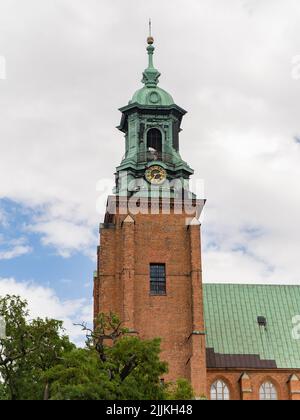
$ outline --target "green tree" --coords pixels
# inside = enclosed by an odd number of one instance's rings
[[[6,400],[10,399],[8,397],[7,391],[5,385],[1,383],[0,386],[0,401],[2,400]]]
[[[194,392],[191,385],[187,380],[183,379],[179,379],[176,383],[171,383],[167,384],[166,389],[166,399],[171,400],[193,400],[195,397]]]
[[[29,312],[27,306],[27,302],[16,296],[7,296],[0,299],[0,316],[6,325],[6,337],[0,338],[0,375],[3,381],[4,393],[10,400],[35,399],[47,399],[48,385],[42,378],[42,374],[57,363],[64,352],[73,348],[67,337],[63,334],[62,322],[48,319],[44,320],[38,319],[29,322]]]
[[[65,353],[60,363],[47,371],[44,375],[45,380],[50,383],[50,400],[91,400],[114,399],[115,394],[114,383],[108,380],[106,372],[101,371],[97,352],[86,349],[73,349],[71,352]]]
[[[85,324],[81,325],[87,336],[87,350],[75,350],[71,353],[65,355],[61,363],[48,371],[45,375],[50,384],[50,398],[56,400],[74,399],[95,400],[93,399],[122,400],[132,399],[147,400],[152,399],[156,400],[165,399],[165,390],[160,381],[160,377],[167,372],[167,364],[159,360],[160,350],[160,340],[143,341],[138,338],[128,335],[128,331],[122,327],[120,320],[113,314],[107,315],[101,314],[97,321],[95,330],[90,330]]]

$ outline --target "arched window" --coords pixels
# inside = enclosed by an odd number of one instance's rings
[[[156,128],[153,128],[149,130],[147,134],[147,147],[149,151],[149,149],[153,149],[156,151],[160,153],[162,152],[162,134],[160,130]]]
[[[210,396],[212,401],[213,400],[230,400],[230,394],[228,386],[222,381],[221,380],[217,380],[211,387]]]
[[[260,400],[277,400],[278,398],[278,396],[276,388],[271,382],[266,382],[262,384],[260,388]]]

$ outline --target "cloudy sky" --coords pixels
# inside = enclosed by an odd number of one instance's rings
[[[300,179],[300,124],[299,105],[300,83],[300,3],[296,0],[151,0],[51,0],[0,0],[0,294],[17,293],[29,300],[34,316],[41,315],[64,319],[73,339],[78,339],[78,333],[71,322],[91,319],[92,272],[95,268],[95,251],[98,241],[97,230],[101,217],[103,192],[95,190],[99,180],[112,180],[115,167],[119,164],[124,153],[124,138],[115,128],[120,118],[118,108],[125,105],[140,86],[141,74],[147,64],[146,51],[147,23],[151,15],[156,43],[155,64],[162,74],[160,85],[174,96],[177,104],[189,111],[184,121],[181,142],[182,157],[196,170],[196,179],[204,179],[207,204],[203,220],[203,249],[204,281],[209,282],[275,283],[300,284],[300,197],[298,183]]]

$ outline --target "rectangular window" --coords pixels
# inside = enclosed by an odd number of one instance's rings
[[[166,295],[166,268],[165,264],[151,264],[150,267],[150,278],[151,276],[150,285],[150,291],[151,295]]]

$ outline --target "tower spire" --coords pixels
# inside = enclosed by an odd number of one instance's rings
[[[159,82],[159,78],[161,74],[159,72],[154,66],[153,61],[153,57],[155,49],[154,45],[154,39],[152,35],[152,22],[150,18],[149,20],[149,35],[147,39],[148,47],[147,46],[148,56],[148,67],[145,71],[144,70],[142,83],[143,83],[148,87],[156,87]]]

